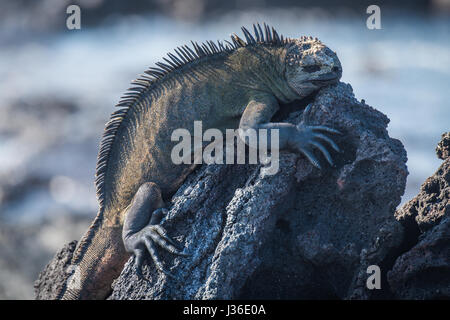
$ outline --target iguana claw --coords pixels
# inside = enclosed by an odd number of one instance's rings
[[[175,278],[171,273],[165,270],[157,252],[156,244],[157,245],[173,254],[181,256],[187,256],[189,255],[177,249],[176,244],[168,235],[165,229],[160,224],[149,224],[149,225],[134,235],[135,248],[132,250],[136,258],[135,260],[136,272],[139,276],[143,278],[141,270],[144,263],[144,256],[147,251],[150,255],[154,264],[159,271],[170,277]],[[163,210],[167,211],[167,209],[157,209],[159,210]],[[156,210],[154,214],[157,214]]]
[[[340,152],[340,149],[332,139],[322,133],[323,132],[334,134],[341,134],[338,130],[322,125],[308,125],[310,119],[311,105],[309,105],[304,109],[302,122],[296,126],[296,133],[289,140],[289,146],[298,152],[303,154],[313,165],[320,169],[321,169],[321,165],[313,152],[314,148],[318,149],[323,155],[327,161],[332,167],[334,165],[332,158],[327,148],[323,145],[321,141],[325,141],[327,143],[336,151]]]

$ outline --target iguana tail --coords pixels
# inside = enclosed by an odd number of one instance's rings
[[[105,299],[111,291],[111,284],[115,278],[119,276],[122,269],[129,256],[123,245],[122,238],[122,230],[121,226],[113,227],[104,226],[103,216],[100,212],[78,245],[76,249],[67,272],[71,274],[61,290],[58,294],[57,299],[67,300],[84,299]]]

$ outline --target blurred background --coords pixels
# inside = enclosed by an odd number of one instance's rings
[[[97,206],[93,181],[98,145],[104,126],[120,97],[133,79],[177,46],[194,41],[227,39],[232,32],[240,33],[241,25],[249,27],[255,22],[267,22],[285,36],[296,37],[303,35],[316,36],[338,54],[343,66],[343,81],[351,84],[357,97],[386,114],[391,120],[388,128],[390,135],[402,141],[408,153],[408,168],[410,173],[403,202],[407,201],[417,193],[421,184],[440,164],[434,151],[441,134],[450,129],[450,104],[449,100],[450,68],[450,0],[386,1],[363,1],[356,5],[355,1],[307,0],[280,0],[276,1],[252,0],[147,0],[135,1],[1,0],[0,5],[0,299],[33,299],[33,281],[55,252],[69,241],[80,238],[97,212]],[[67,30],[67,6],[75,3],[81,7],[81,30]],[[369,30],[366,26],[367,6],[377,4],[381,10],[381,30]]]

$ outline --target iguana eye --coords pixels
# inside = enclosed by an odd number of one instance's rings
[[[309,66],[304,66],[302,69],[307,72],[310,73],[315,72],[320,70],[320,66],[316,65],[311,65]]]

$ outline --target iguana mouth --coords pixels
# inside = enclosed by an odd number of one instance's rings
[[[322,86],[338,82],[339,78],[340,78],[338,74],[334,73],[330,73],[332,74],[328,74],[322,75],[318,78],[310,81],[315,85],[317,85]]]
[[[337,67],[335,67],[332,72],[324,74],[318,76],[318,78],[311,80],[312,83],[316,85],[322,86],[338,82],[341,76],[341,69]]]
[[[325,85],[332,84],[338,82],[339,77],[335,77],[335,78],[325,80],[311,80],[311,82],[315,85],[323,86]]]

